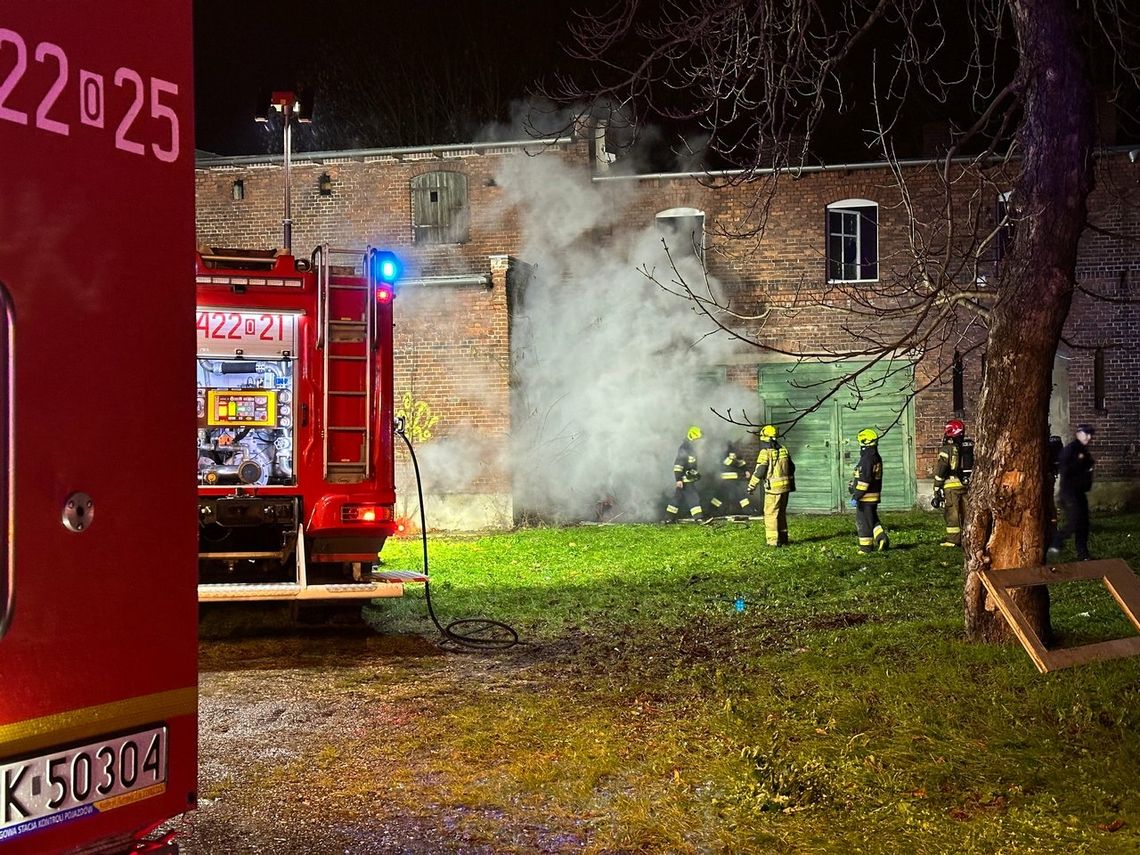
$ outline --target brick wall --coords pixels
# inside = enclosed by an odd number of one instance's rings
[[[464,472],[465,491],[509,496],[511,475],[503,453],[510,436],[510,342],[506,256],[526,257],[526,234],[495,180],[507,159],[531,157],[517,147],[440,149],[433,152],[352,153],[293,162],[293,247],[302,256],[319,243],[386,246],[405,255],[407,279],[486,273],[492,285],[408,285],[396,302],[397,396],[409,392],[442,417],[435,434],[479,459],[476,473]],[[599,244],[618,242],[668,208],[695,208],[705,213],[708,268],[721,282],[747,333],[778,349],[836,352],[869,335],[887,340],[901,329],[902,320],[884,322],[864,315],[858,290],[828,286],[825,264],[825,205],[853,197],[878,202],[880,279],[913,274],[907,241],[909,219],[888,171],[874,168],[826,170],[779,177],[773,204],[764,212],[755,210],[756,184],[712,188],[691,175],[592,181],[587,145],[580,141],[542,148],[537,156],[566,162],[608,214],[589,237]],[[1133,478],[1140,473],[1140,331],[1138,270],[1140,266],[1140,168],[1122,155],[1101,158],[1078,274],[1080,288],[1064,333],[1071,424],[1091,420],[1099,426],[1095,447],[1100,477]],[[281,244],[282,176],[281,163],[228,159],[203,163],[197,171],[198,243],[216,246],[275,246]],[[936,457],[945,420],[953,414],[971,420],[981,386],[984,333],[964,312],[944,334],[930,338],[916,367],[916,473],[926,478]],[[415,175],[434,170],[458,170],[468,177],[470,240],[459,245],[426,247],[413,244],[410,181]],[[772,355],[743,345],[728,367],[728,381],[756,389],[758,362]],[[927,204],[941,188],[934,173],[915,167],[908,178],[917,205]],[[953,412],[949,366],[956,349],[962,354],[964,409]],[[1102,352],[1104,402],[1094,401],[1096,348]],[[731,237],[759,224],[766,217],[766,235],[762,243]],[[326,173],[332,181],[332,195],[318,194],[318,179]],[[246,197],[234,202],[231,185],[240,178]],[[961,204],[966,205],[975,187],[963,181]],[[923,237],[934,242],[946,238],[934,229]],[[435,489],[449,490],[445,476]],[[988,187],[982,197],[997,199]]]
[[[1065,330],[1063,349],[1069,358],[1070,423],[1090,422],[1098,428],[1091,448],[1097,461],[1097,478],[1136,478],[1140,473],[1140,166],[1122,155],[1098,161],[1097,188],[1090,205],[1089,226],[1082,238],[1077,275],[1078,289]],[[1101,349],[1103,401],[1094,399],[1096,350]]]

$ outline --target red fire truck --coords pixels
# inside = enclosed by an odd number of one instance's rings
[[[399,576],[372,573],[385,539],[395,532],[393,349],[393,304],[399,261],[387,251],[339,249],[325,245],[304,260],[284,253],[214,249],[197,255],[197,419],[200,600],[319,600],[397,596],[404,590]]]
[[[164,851],[163,841],[144,842],[158,824],[194,806],[196,787],[196,578],[192,455],[177,453],[168,429],[191,422],[192,289],[187,250],[194,242],[191,3],[183,1],[160,4],[45,0],[5,4],[0,15],[0,336],[0,641],[0,853]]]

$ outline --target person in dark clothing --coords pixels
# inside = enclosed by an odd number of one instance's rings
[[[1070,535],[1074,536],[1077,560],[1089,560],[1088,538],[1090,525],[1087,495],[1092,486],[1094,461],[1087,448],[1095,431],[1094,427],[1088,424],[1082,424],[1077,427],[1074,440],[1062,450],[1058,464],[1059,482],[1059,496],[1065,524],[1056,532],[1047,554],[1047,560],[1053,560],[1059,556],[1061,548]]]
[[[701,441],[703,434],[699,426],[694,425],[689,428],[685,439],[679,447],[673,468],[675,483],[675,491],[672,501],[666,506],[666,522],[673,522],[677,521],[680,508],[685,506],[693,519],[701,523],[705,520],[699,492],[696,483],[700,477],[696,445]]]
[[[870,553],[876,550],[883,551],[889,548],[889,539],[878,517],[878,508],[881,498],[883,467],[882,460],[877,448],[878,432],[869,428],[859,432],[857,439],[861,447],[860,458],[848,487],[856,510],[856,523],[859,552]]]
[[[710,501],[715,513],[722,513],[728,516],[739,515],[748,515],[751,511],[752,503],[747,491],[747,484],[750,474],[747,458],[734,447],[729,447],[723,460],[716,493]]]

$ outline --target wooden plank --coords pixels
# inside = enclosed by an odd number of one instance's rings
[[[1118,572],[1122,569],[1129,575],[1135,578],[1127,564],[1120,558],[1062,564],[1034,566],[1005,569],[989,569],[978,571],[984,576],[989,573],[994,582],[1006,588],[1024,586],[1045,585],[1057,582],[1100,579],[1112,572]]]
[[[1005,569],[987,569],[978,572],[983,584],[1038,669],[1042,673],[1096,661],[1140,655],[1140,636],[1116,639],[1069,648],[1050,650],[1045,647],[1009,594],[1011,588],[1100,579],[1136,629],[1140,633],[1140,580],[1122,559],[1109,559],[1058,565],[1050,565]]]
[[[992,571],[987,570],[980,573],[984,585],[1008,623],[1039,671],[1043,673],[1048,672],[1048,650],[1037,636],[1021,611],[1012,600],[1005,588],[993,582],[989,575]]]
[[[1075,647],[1048,651],[1048,671],[1056,670],[1097,661],[1134,656],[1140,654],[1140,636],[1087,644]]]
[[[1127,569],[1125,564],[1125,570],[1106,575],[1104,583],[1122,610],[1130,620],[1138,632],[1140,632],[1140,578]]]

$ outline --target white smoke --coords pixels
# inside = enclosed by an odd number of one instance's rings
[[[613,207],[613,200],[556,157],[506,158],[495,179],[522,226],[523,244],[520,257],[535,269],[516,306],[512,326],[512,440],[515,507],[562,519],[592,519],[597,502],[611,495],[623,520],[658,519],[673,488],[673,459],[689,425],[701,425],[706,437],[700,447],[703,477],[714,481],[728,441],[745,439],[744,430],[725,423],[710,412],[749,409],[756,393],[724,383],[722,364],[736,348],[690,301],[671,293],[639,271],[647,270],[665,285],[675,281],[679,272],[695,291],[720,284],[707,281],[697,258],[684,252],[694,241],[689,234],[669,238],[677,269],[668,259],[653,221],[642,230],[615,229],[626,238],[597,237],[628,214]]]

